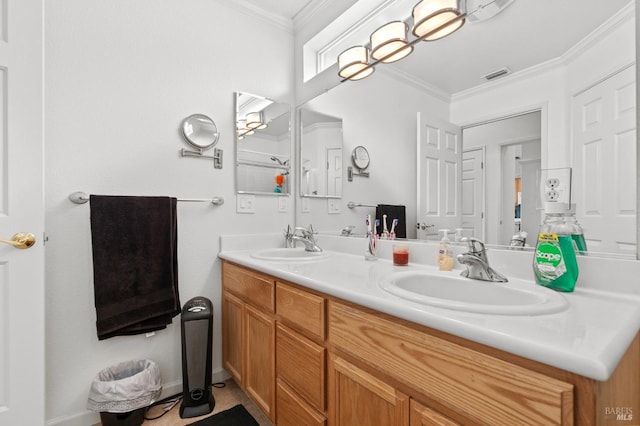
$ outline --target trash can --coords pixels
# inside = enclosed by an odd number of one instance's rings
[[[87,408],[92,411],[100,412],[102,426],[140,426],[144,420],[144,415],[146,408],[159,399],[162,389],[161,377],[158,365],[150,360],[134,360],[121,363],[102,370],[98,373],[92,382],[88,399]]]

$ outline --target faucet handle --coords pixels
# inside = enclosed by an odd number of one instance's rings
[[[472,253],[477,253],[475,254],[481,253],[485,251],[485,246],[483,242],[481,240],[474,237],[463,237],[460,242],[466,242],[468,246],[469,251]]]

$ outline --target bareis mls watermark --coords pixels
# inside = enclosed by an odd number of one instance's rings
[[[633,411],[632,407],[605,407],[604,410],[605,418],[610,419],[614,419],[618,421],[624,421],[628,422],[633,421]]]

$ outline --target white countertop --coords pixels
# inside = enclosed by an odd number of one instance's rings
[[[593,379],[604,381],[608,379],[640,328],[640,297],[635,294],[621,294],[577,286],[573,293],[562,293],[568,302],[568,308],[560,313],[529,316],[478,314],[428,306],[399,298],[384,291],[378,286],[382,277],[398,271],[422,270],[440,274],[460,274],[460,269],[449,272],[441,272],[433,265],[412,263],[405,267],[394,266],[391,261],[383,258],[373,262],[364,260],[364,256],[327,249],[328,257],[310,262],[265,261],[253,258],[250,254],[259,248],[260,241],[251,238],[251,249],[241,249],[236,239],[232,244],[223,244],[219,257],[294,283],[401,318]],[[424,249],[424,244],[415,249]]]

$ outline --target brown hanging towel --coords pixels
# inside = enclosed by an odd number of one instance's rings
[[[178,288],[176,199],[168,197],[142,197],[90,195],[90,213],[97,333],[99,340],[121,335],[141,334],[165,328],[181,310]]]

